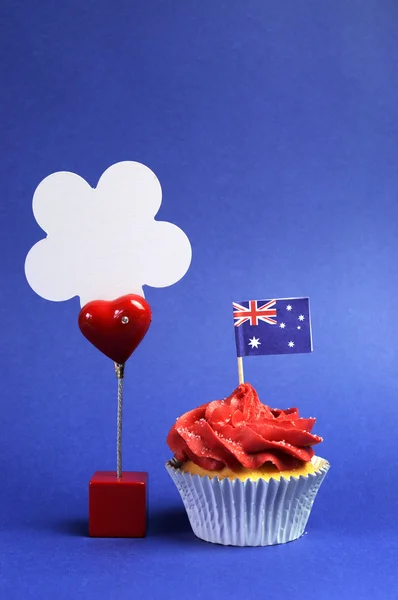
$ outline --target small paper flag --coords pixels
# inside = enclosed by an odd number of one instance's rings
[[[283,354],[308,353],[312,351],[312,339],[310,315],[309,298],[286,298],[282,299],[260,300],[245,301],[233,304],[233,314],[237,353],[237,357],[248,356]]]

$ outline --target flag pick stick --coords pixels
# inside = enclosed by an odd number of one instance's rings
[[[244,382],[244,378],[243,363],[243,359],[242,357],[238,357],[237,359],[238,365],[238,372],[239,384],[245,383]]]

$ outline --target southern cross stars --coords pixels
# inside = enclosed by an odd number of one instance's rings
[[[252,349],[253,348],[258,348],[261,343],[259,338],[254,337],[250,339],[249,342],[248,342]]]
[[[288,347],[290,348],[294,348],[296,343],[292,340],[288,342]],[[298,316],[298,320],[302,323],[305,319],[305,317],[302,313]],[[290,312],[293,310],[293,306],[291,304],[287,304],[289,305],[286,305],[286,310]],[[286,328],[286,324],[282,322],[279,326],[282,330]],[[297,330],[301,330],[301,325],[297,325]]]

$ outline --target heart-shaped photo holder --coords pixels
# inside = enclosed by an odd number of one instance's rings
[[[146,494],[147,474],[140,472],[127,472],[123,478],[122,459],[123,402],[123,385],[125,364],[146,335],[152,319],[151,307],[144,298],[135,294],[128,294],[111,301],[99,300],[89,302],[81,309],[78,319],[79,328],[88,341],[114,362],[118,384],[117,421],[117,445],[116,482],[112,472],[96,472],[90,481],[89,490],[89,532],[92,537],[120,536],[129,537],[141,537],[145,535],[146,511]],[[113,498],[110,506],[108,497]]]
[[[146,505],[147,473],[122,471],[122,456],[123,377],[125,364],[145,336],[151,321],[151,310],[143,295],[143,285],[160,288],[172,285],[181,279],[189,268],[192,254],[189,239],[181,229],[172,223],[155,219],[162,202],[162,190],[156,175],[145,165],[132,161],[123,161],[110,166],[100,177],[95,189],[76,173],[60,171],[49,175],[40,182],[33,196],[33,212],[36,220],[46,235],[31,248],[26,257],[25,272],[29,285],[40,297],[53,301],[64,301],[79,295],[81,307],[78,321],[81,332],[95,347],[114,362],[118,381],[117,438],[117,471],[97,471],[89,484],[89,534],[96,537],[144,537],[146,530]]]

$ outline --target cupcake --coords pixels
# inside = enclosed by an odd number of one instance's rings
[[[254,388],[248,382],[240,385],[228,398],[205,404],[179,417],[168,434],[167,442],[175,457],[165,465],[178,489],[186,509],[191,526],[196,536],[208,542],[238,546],[263,546],[283,543],[297,539],[303,534],[318,490],[329,468],[329,462],[315,455],[313,447],[321,442],[322,438],[311,433],[315,418],[301,418],[297,409],[272,409],[261,402]]]

